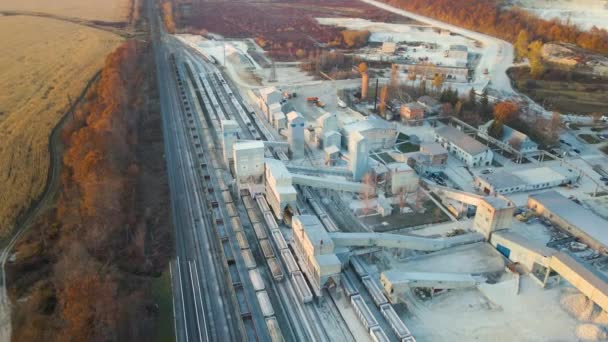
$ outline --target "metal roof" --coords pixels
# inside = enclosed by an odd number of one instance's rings
[[[435,130],[436,134],[451,142],[457,146],[461,149],[472,155],[476,155],[490,149],[480,142],[464,133],[458,129],[450,126],[445,126]]]
[[[532,194],[528,197],[540,202],[547,210],[576,227],[603,245],[608,247],[608,221],[601,218],[589,210],[567,198],[554,190]]]

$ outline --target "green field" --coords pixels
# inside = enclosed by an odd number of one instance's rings
[[[173,320],[173,308],[172,295],[171,278],[169,270],[167,268],[160,277],[155,280],[152,285],[152,290],[155,302],[157,303],[159,311],[159,324],[156,328],[155,341],[160,342],[171,342],[175,341],[175,336]]]

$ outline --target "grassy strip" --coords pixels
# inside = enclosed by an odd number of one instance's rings
[[[160,342],[174,342],[175,338],[173,310],[171,279],[169,270],[165,270],[161,276],[153,281],[152,286],[152,292],[154,300],[157,303],[159,312],[158,323],[156,327],[155,341]]]

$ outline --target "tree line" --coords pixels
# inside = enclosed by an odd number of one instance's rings
[[[75,112],[72,122],[64,129],[62,137],[65,146],[58,202],[55,208],[39,223],[21,249],[34,245],[38,247],[34,260],[24,260],[20,270],[15,271],[18,277],[39,279],[37,283],[30,284],[31,298],[41,298],[30,303],[29,312],[20,312],[26,328],[17,330],[20,340],[87,341],[150,340],[154,330],[156,308],[151,295],[151,282],[165,268],[172,249],[172,236],[167,219],[166,204],[161,191],[148,198],[149,188],[162,188],[162,182],[151,184],[150,173],[162,178],[164,167],[154,166],[156,170],[150,170],[150,163],[165,165],[160,154],[149,161],[142,159],[142,151],[148,147],[141,145],[140,141],[147,138],[142,130],[142,124],[150,114],[150,100],[141,89],[152,91],[155,83],[152,52],[150,44],[129,40],[107,57],[97,85],[87,95],[81,108]],[[33,317],[37,317],[35,326],[28,324]]]

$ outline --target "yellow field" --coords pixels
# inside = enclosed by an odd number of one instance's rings
[[[38,0],[0,0],[0,10],[25,11],[37,12],[55,15],[85,19],[90,20],[98,20],[110,22],[122,22],[127,20],[129,4],[129,0],[46,0],[42,1]]]
[[[19,210],[29,205],[32,199],[38,196],[44,189],[49,162],[48,147],[48,136],[68,107],[68,94],[73,99],[77,98],[90,78],[102,67],[105,56],[115,48],[121,41],[120,37],[111,33],[72,23],[46,18],[23,16],[0,16],[0,236],[6,233]]]

